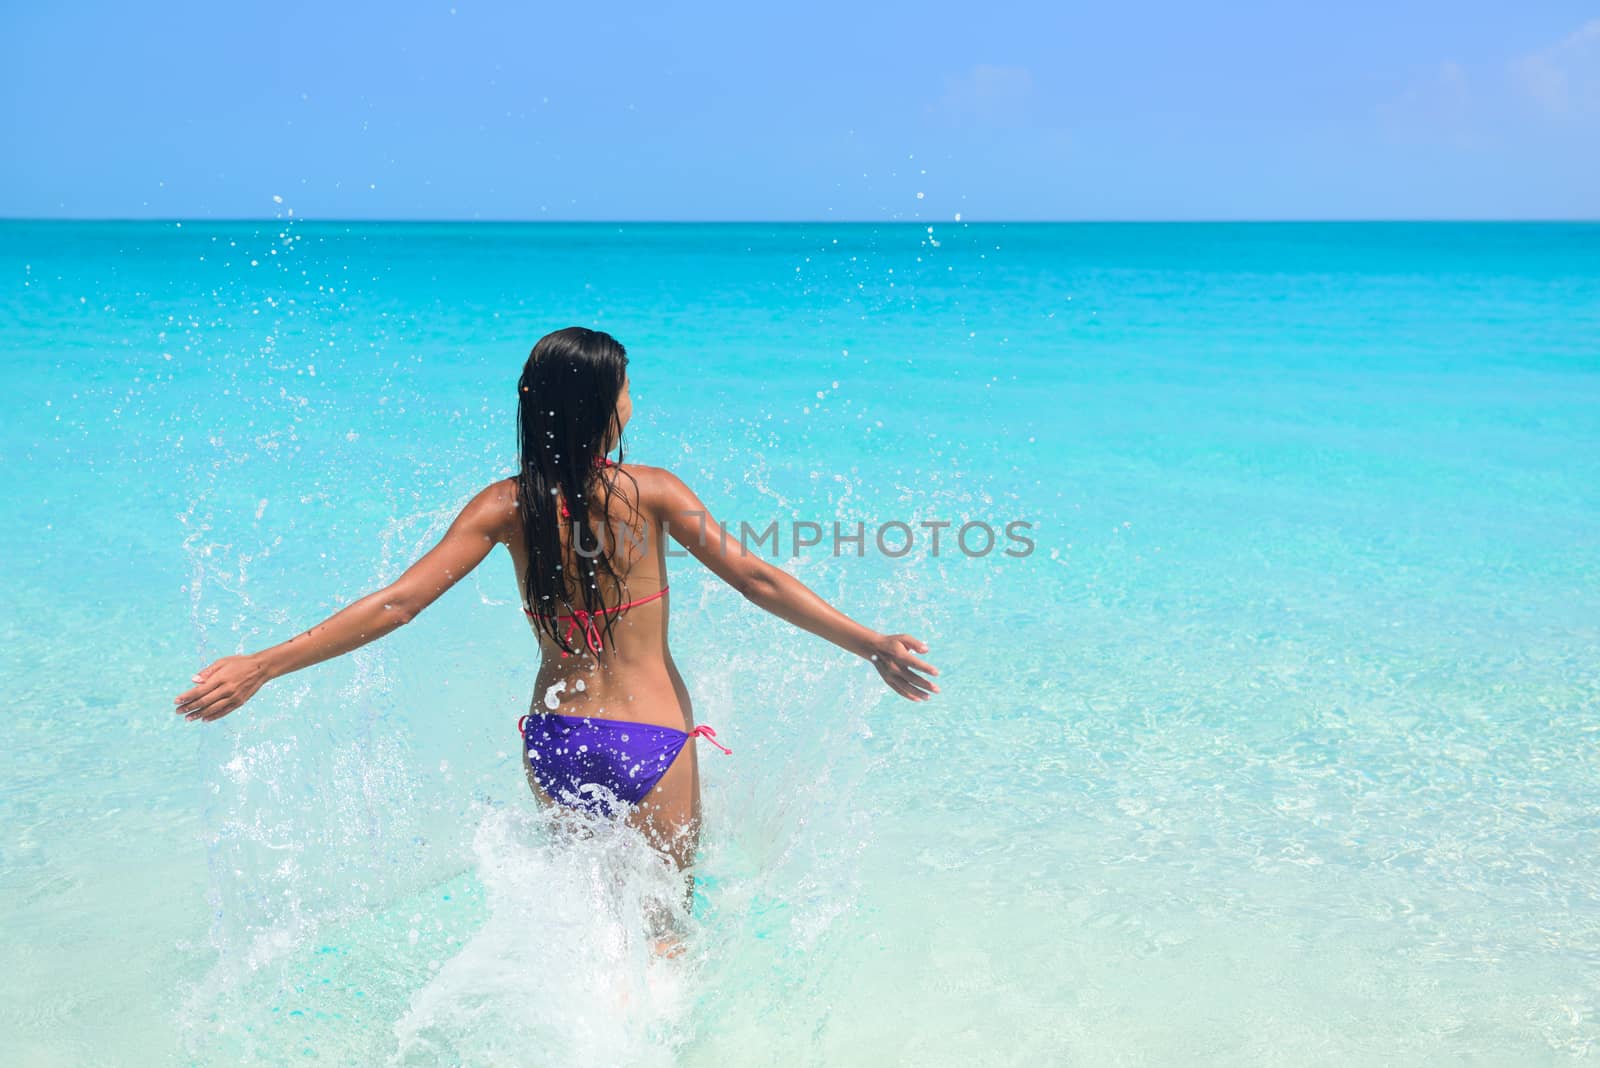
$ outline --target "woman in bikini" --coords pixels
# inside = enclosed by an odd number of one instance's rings
[[[632,414],[625,349],[606,333],[573,326],[544,336],[532,349],[519,383],[520,474],[489,485],[468,502],[439,542],[390,585],[351,604],[309,630],[262,652],[224,657],[194,675],[192,687],[175,699],[176,712],[195,722],[213,722],[240,708],[265,682],[356,649],[408,623],[503,542],[511,554],[525,611],[540,641],[542,660],[530,713],[519,721],[529,784],[542,802],[623,815],[682,869],[692,864],[701,818],[695,736],[719,745],[711,728],[694,724],[690,698],[669,651],[666,538],[670,537],[754,604],[871,662],[890,689],[915,702],[938,692],[924,642],[905,634],[882,634],[856,622],[728,535],[690,488],[665,469],[608,460]]]

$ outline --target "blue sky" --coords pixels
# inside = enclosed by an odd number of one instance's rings
[[[0,216],[268,218],[292,208],[299,218],[560,219],[992,219],[1593,218],[1600,216],[1600,3],[1294,3],[674,4],[387,3],[90,3],[68,1],[0,6]]]

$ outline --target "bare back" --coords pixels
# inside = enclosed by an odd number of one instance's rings
[[[575,620],[558,620],[558,626],[574,628],[569,643],[577,651],[569,655],[535,626],[542,657],[528,714],[555,714],[632,721],[688,731],[694,727],[691,698],[667,645],[671,592],[617,613],[598,653],[590,651]],[[667,587],[666,534],[660,508],[665,473],[654,467],[630,464],[605,469],[599,477],[611,480],[610,513],[603,513],[605,494],[594,494],[589,518],[591,527],[604,533],[621,585],[604,575],[599,579],[605,604],[613,608],[648,597]],[[698,773],[695,747],[687,745],[653,792],[646,819],[678,838],[698,820]],[[516,481],[510,478],[501,484],[510,495],[510,528],[505,539],[513,560],[519,603],[525,593],[527,560],[516,504]],[[564,524],[561,540],[571,562],[571,524]]]

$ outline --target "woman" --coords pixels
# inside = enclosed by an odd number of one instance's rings
[[[713,738],[711,728],[694,726],[690,699],[669,651],[665,539],[670,536],[753,603],[872,662],[890,689],[911,700],[925,700],[939,688],[925,676],[939,673],[916,655],[928,646],[907,634],[882,635],[848,618],[795,579],[732,540],[688,487],[665,469],[607,461],[632,414],[625,348],[606,333],[574,326],[545,336],[534,347],[519,381],[520,474],[489,485],[466,504],[441,541],[387,588],[358,600],[296,638],[254,654],[224,657],[193,676],[193,687],[175,699],[177,713],[194,722],[213,722],[239,708],[267,681],[359,648],[408,622],[481,562],[501,542],[510,549],[526,613],[538,636],[543,657],[530,714],[521,721],[524,761],[530,784],[540,800],[591,811],[627,812],[625,817],[683,869],[691,864],[698,838],[700,794],[694,736]]]

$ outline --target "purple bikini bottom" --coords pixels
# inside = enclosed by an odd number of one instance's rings
[[[603,718],[544,714],[521,717],[518,725],[533,778],[550,798],[565,805],[595,813],[607,813],[616,802],[635,806],[649,794],[691,737],[703,737],[727,754],[732,751],[715,741],[715,730],[702,724],[688,732],[668,727]]]

